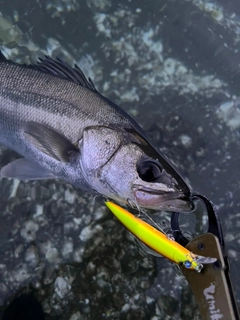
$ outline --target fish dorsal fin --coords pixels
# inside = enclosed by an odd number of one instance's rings
[[[39,70],[46,73],[69,80],[80,85],[93,91],[98,93],[91,79],[89,78],[87,79],[82,70],[75,64],[74,67],[69,66],[66,62],[62,61],[60,58],[54,59],[46,55],[44,59],[39,58],[40,62],[37,63],[34,67]]]
[[[59,58],[54,59],[49,56],[45,55],[45,59],[39,58],[39,62],[37,62],[37,64],[30,65],[22,64],[25,68],[38,70],[64,79],[69,80],[94,92],[99,93],[95,87],[94,83],[93,82],[90,78],[87,79],[83,72],[76,64],[72,67],[65,62]],[[6,58],[0,50],[0,62],[2,61],[7,62],[12,64],[16,64],[17,63],[11,61]]]

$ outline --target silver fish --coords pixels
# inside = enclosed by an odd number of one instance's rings
[[[173,211],[190,211],[193,203],[189,200],[190,189],[180,176],[147,139],[141,127],[126,113],[116,105],[97,91],[91,79],[87,79],[77,66],[71,67],[61,60],[47,57],[33,66],[19,65],[7,60],[1,53],[0,64],[0,144],[14,150],[23,157],[8,164],[1,169],[0,177],[14,178],[25,180],[60,178],[78,188],[97,193],[119,202],[132,203],[139,207]]]

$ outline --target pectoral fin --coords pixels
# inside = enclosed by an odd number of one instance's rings
[[[69,162],[69,157],[72,151],[78,151],[72,143],[64,136],[53,129],[39,123],[31,121],[26,124],[24,130],[24,134],[27,140],[32,144],[39,150],[54,159],[58,161],[65,162]]]
[[[0,173],[0,177],[11,178],[15,178],[21,180],[35,180],[46,179],[50,179],[55,178],[53,174],[45,170],[33,161],[23,158],[12,161],[1,169]]]

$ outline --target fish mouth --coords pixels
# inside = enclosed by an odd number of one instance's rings
[[[133,192],[135,197],[135,200],[140,207],[158,210],[162,210],[174,212],[190,212],[194,209],[194,205],[190,197],[190,193],[184,193],[180,191],[172,191],[166,192],[168,191],[153,190],[153,189],[135,185],[133,188]]]

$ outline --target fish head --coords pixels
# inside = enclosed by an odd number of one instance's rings
[[[135,203],[140,207],[177,212],[191,212],[194,206],[190,198],[190,189],[179,175],[160,155],[156,159],[143,154],[139,159],[136,166],[138,175],[137,180],[132,186],[132,190],[135,198]]]
[[[83,136],[80,147],[81,155],[81,167],[86,179],[93,189],[99,193],[111,199],[124,203],[132,202],[138,207],[161,210],[180,212],[188,212],[192,210],[193,205],[190,199],[190,189],[180,176],[155,148],[137,132],[133,133],[113,128],[103,127],[93,127],[85,130]]]

